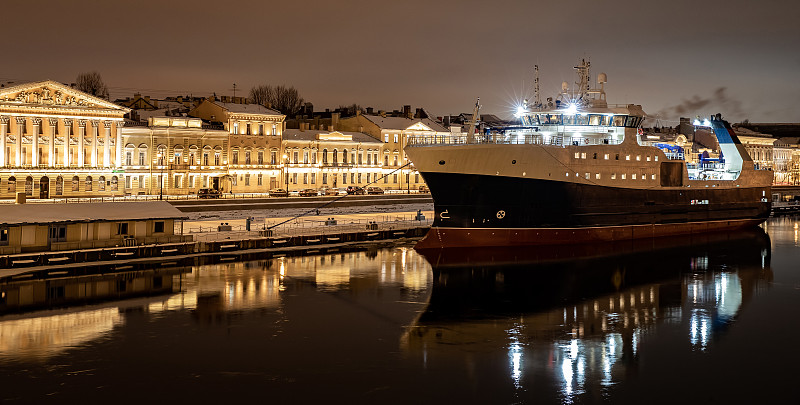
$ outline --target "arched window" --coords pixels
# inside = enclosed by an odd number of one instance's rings
[[[195,145],[191,145],[189,148],[188,162],[187,160],[188,165],[192,166],[197,164],[197,157],[198,147]]]
[[[98,191],[105,191],[106,182],[104,176],[100,176],[98,180]]]
[[[237,148],[233,148],[231,151],[231,164],[236,165],[240,164],[239,163],[239,149]]]
[[[343,155],[342,162],[345,166],[346,165],[348,160],[348,150],[346,149],[343,150]]]
[[[62,176],[58,176],[56,180],[56,195],[63,195],[63,186],[64,180]]]
[[[72,191],[79,191],[79,188],[80,180],[78,176],[74,176],[72,179]]]
[[[173,160],[175,164],[182,164],[183,162],[183,155],[184,149],[182,145],[178,145],[174,147],[173,152],[174,156],[174,160]]]
[[[335,149],[333,151],[333,162],[332,160],[333,165],[337,165],[338,163],[338,151],[339,150]]]
[[[118,178],[117,176],[113,176],[111,179],[111,181],[110,186],[112,191],[117,191],[118,189]]]
[[[87,176],[85,179],[85,191],[92,191],[93,181],[92,177],[91,176]]]
[[[327,149],[323,149],[322,154],[322,162],[323,164],[327,164],[328,162],[328,153]]]
[[[8,192],[13,193],[17,192],[16,191],[16,179],[14,176],[10,176],[8,180]]]

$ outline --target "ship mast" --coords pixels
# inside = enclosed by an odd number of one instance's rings
[[[480,106],[479,102],[481,98],[477,98],[474,110],[472,119],[470,123],[467,135],[467,143],[470,144],[475,143],[475,137],[474,133],[476,128],[479,115]]]
[[[535,85],[534,88],[534,96],[535,94],[534,103],[534,108],[538,109],[542,109],[542,105],[540,97],[539,78],[539,70],[538,65],[535,65],[534,68],[535,77],[534,80]]]

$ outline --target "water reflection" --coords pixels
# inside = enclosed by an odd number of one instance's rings
[[[225,326],[249,316],[258,317],[273,314],[280,319],[288,307],[297,313],[312,312],[305,316],[309,321],[322,312],[297,297],[309,291],[345,297],[348,306],[359,306],[385,321],[389,320],[399,328],[410,323],[425,303],[430,290],[430,268],[426,261],[408,246],[312,256],[290,256],[244,262],[233,262],[172,269],[157,269],[39,280],[10,281],[0,286],[0,360],[43,361],[72,349],[88,347],[125,327],[130,315],[143,316],[152,322],[180,312],[187,313],[196,324],[208,327]],[[416,309],[409,310],[408,302],[416,303]]]
[[[769,238],[761,229],[752,232],[689,239],[667,239],[651,242],[602,245],[560,249],[507,249],[425,252],[433,267],[434,281],[429,306],[408,332],[404,347],[409,353],[423,356],[426,362],[451,350],[468,350],[473,353],[503,345],[508,355],[507,371],[510,383],[521,392],[532,392],[548,382],[560,388],[561,402],[569,403],[584,395],[595,398],[607,397],[610,388],[638,369],[641,348],[656,341],[656,331],[678,328],[691,348],[700,352],[712,350],[714,341],[720,339],[755,292],[766,288],[771,279]]]
[[[77,347],[103,336],[124,323],[124,317],[117,306],[109,307],[107,303],[86,308],[87,304],[124,300],[168,294],[178,290],[175,276],[189,270],[184,268],[173,268],[108,274],[98,274],[37,280],[33,279],[13,280],[0,284],[0,314],[11,314],[0,317],[0,359],[13,358],[39,360],[55,355],[71,347]],[[149,300],[126,302],[134,306],[141,306]]]

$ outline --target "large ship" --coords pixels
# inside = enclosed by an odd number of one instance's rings
[[[470,127],[465,135],[409,137],[405,151],[430,188],[435,206],[435,218],[431,230],[417,245],[417,249],[454,247],[542,245],[600,241],[614,241],[732,230],[754,226],[762,222],[770,214],[770,190],[773,174],[768,168],[757,167],[727,122],[719,114],[693,123],[698,127],[710,128],[716,136],[720,150],[719,158],[687,162],[682,148],[671,144],[649,142],[642,134],[641,125],[646,116],[640,104],[612,105],[607,103],[604,87],[608,77],[603,72],[597,76],[597,88],[590,88],[589,62],[582,61],[576,68],[579,79],[574,90],[564,81],[561,94],[554,100],[539,101],[538,88],[533,103],[524,103],[518,111],[519,125],[475,133],[478,103]]]

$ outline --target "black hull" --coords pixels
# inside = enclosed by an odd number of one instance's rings
[[[453,244],[444,235],[457,240],[456,246],[470,246],[469,239],[476,239],[475,244],[496,246],[553,243],[569,243],[570,239],[597,240],[617,240],[722,230],[747,227],[761,222],[770,215],[769,187],[733,188],[659,188],[647,189],[621,188],[548,180],[450,173],[422,173],[430,188],[435,204],[435,217],[432,230],[423,246],[434,247],[448,247]]]

